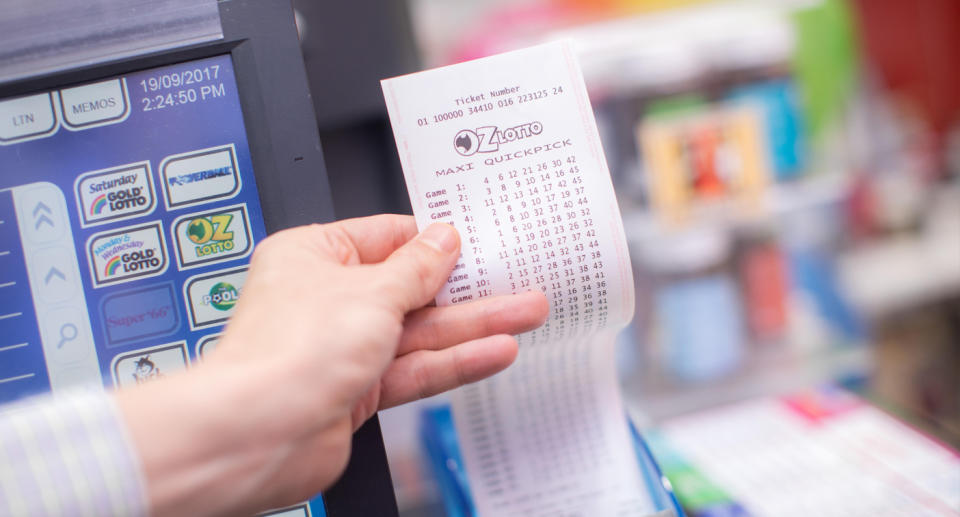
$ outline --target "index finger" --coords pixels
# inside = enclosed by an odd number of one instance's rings
[[[394,251],[417,235],[418,231],[414,217],[409,215],[386,214],[347,219],[325,225],[327,231],[340,232],[353,244],[361,263],[375,263],[382,262]]]

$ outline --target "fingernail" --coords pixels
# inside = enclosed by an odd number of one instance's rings
[[[454,251],[458,244],[458,235],[455,229],[451,225],[440,223],[434,223],[417,236],[420,241],[434,248],[443,253],[450,253]]]

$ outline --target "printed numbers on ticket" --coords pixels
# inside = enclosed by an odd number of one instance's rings
[[[442,306],[492,296],[541,289],[551,302],[552,317],[542,337],[556,340],[585,334],[630,320],[633,306],[632,283],[622,225],[582,77],[568,43],[554,43],[451,66],[386,80],[382,84],[418,227],[423,228],[437,221],[454,225],[461,235],[462,257],[436,301]]]

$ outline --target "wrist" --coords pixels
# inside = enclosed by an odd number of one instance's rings
[[[118,392],[115,396],[141,463],[152,515],[182,515],[185,510],[196,515],[207,514],[228,507],[243,510],[248,502],[244,498],[256,491],[237,488],[245,485],[254,490],[257,470],[269,455],[270,444],[257,435],[257,428],[240,415],[237,408],[248,408],[251,392],[263,386],[256,375],[246,375],[239,379],[241,372],[202,363],[189,372]]]

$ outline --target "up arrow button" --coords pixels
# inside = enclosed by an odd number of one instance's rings
[[[66,281],[66,278],[62,271],[61,271],[55,266],[52,265],[44,279],[44,284],[49,284],[52,280],[59,277],[62,281]]]
[[[125,79],[116,79],[60,90],[60,105],[64,125],[67,129],[75,131],[121,122],[126,119],[130,112]]]

